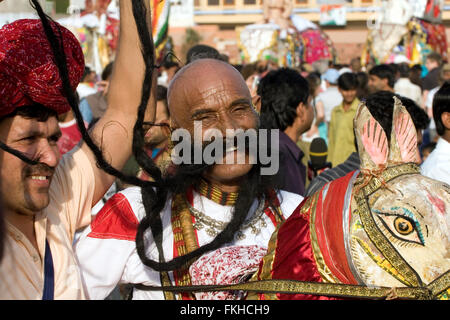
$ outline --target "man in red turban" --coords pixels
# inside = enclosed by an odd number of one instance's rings
[[[75,231],[89,224],[92,206],[99,201],[114,181],[115,177],[107,174],[97,164],[97,159],[84,141],[61,158],[56,143],[61,134],[56,116],[70,110],[67,87],[63,85],[56,59],[62,58],[54,55],[41,20],[27,20],[14,21],[0,29],[0,148],[0,193],[6,225],[4,253],[0,266],[0,299],[84,299],[85,295],[77,263],[72,248]],[[132,1],[120,1],[121,21],[121,35],[108,95],[108,109],[90,132],[91,140],[101,148],[104,157],[111,166],[120,170],[131,155],[133,131],[141,95],[141,88],[145,67],[139,45],[139,39],[132,11]],[[48,21],[58,42],[62,46],[66,61],[68,81],[73,92],[76,88],[84,71],[84,59],[79,43],[69,31],[55,22]],[[153,120],[155,107],[154,102],[151,98],[145,120]]]

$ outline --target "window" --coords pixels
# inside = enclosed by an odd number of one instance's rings
[[[308,1],[309,0],[295,0],[296,4],[306,4]]]
[[[219,5],[219,0],[208,0],[208,6],[214,6]]]
[[[229,6],[236,4],[235,3],[235,1],[233,0],[224,0],[224,5]]]
[[[256,4],[256,0],[244,0],[244,5],[254,5]]]

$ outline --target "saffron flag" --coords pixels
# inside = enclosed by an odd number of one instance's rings
[[[168,36],[169,19],[170,9],[170,0],[150,0],[152,9],[152,32],[154,43],[156,55],[156,59],[159,64],[164,54],[164,49],[167,42]]]

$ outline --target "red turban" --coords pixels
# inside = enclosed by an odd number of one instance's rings
[[[0,117],[7,115],[19,107],[36,103],[41,104],[55,111],[59,114],[70,110],[70,106],[63,92],[62,84],[50,44],[45,35],[41,20],[37,19],[22,19],[6,25],[0,29]],[[58,26],[63,39],[64,48],[71,87],[75,91],[83,75],[84,69],[84,57],[79,42],[69,30],[54,22],[50,22],[56,36],[59,40]]]

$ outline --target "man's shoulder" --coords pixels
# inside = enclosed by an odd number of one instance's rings
[[[300,204],[303,201],[304,197],[300,195],[290,192],[282,190],[279,190],[277,194],[280,202],[280,208],[285,218],[288,218]]]
[[[95,217],[91,224],[91,229],[88,237],[93,238],[127,240],[132,241],[135,239],[137,228],[142,217],[139,217],[140,210],[140,206],[142,206],[142,198],[138,187],[132,187],[123,190],[113,195],[105,204]]]
[[[79,144],[63,155],[56,168],[50,187],[50,193],[57,195],[61,199],[54,199],[57,200],[62,200],[61,197],[67,192],[72,192],[79,186],[82,193],[84,189],[81,185],[84,180],[87,183],[91,184],[94,178],[94,173],[90,159],[83,148]]]

